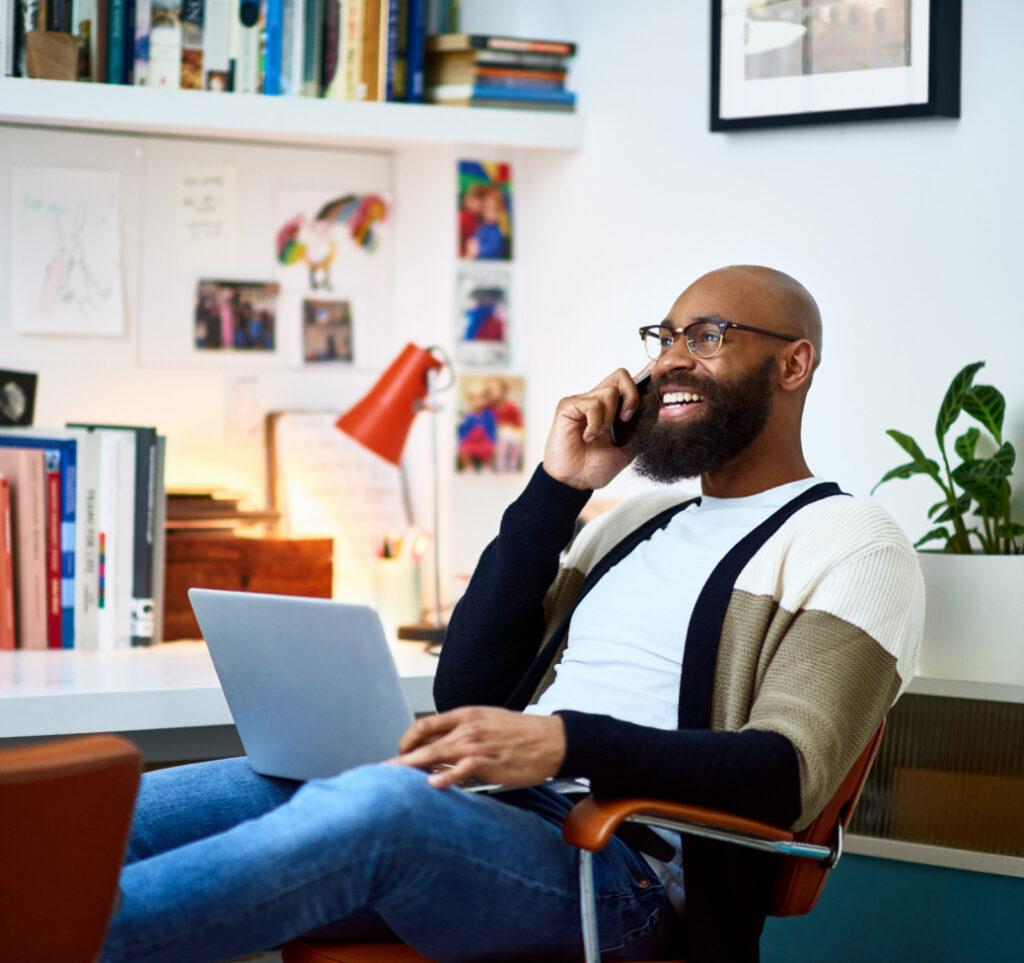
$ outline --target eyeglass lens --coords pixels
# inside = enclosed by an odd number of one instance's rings
[[[722,338],[718,325],[708,322],[689,326],[685,335],[688,348],[696,357],[705,358],[713,356],[718,352]],[[664,353],[670,349],[679,335],[666,326],[650,328],[645,334],[644,343],[648,356],[655,361]]]

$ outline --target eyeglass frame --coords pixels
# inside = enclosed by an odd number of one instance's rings
[[[703,357],[708,358],[716,356],[719,352],[724,341],[725,331],[731,328],[772,336],[791,342],[801,340],[799,336],[787,335],[761,328],[718,318],[704,317],[693,321],[681,328],[673,327],[664,321],[657,324],[641,326],[639,332],[642,341],[646,342],[647,332],[657,329],[670,331],[673,336],[673,347],[678,335],[682,335],[688,350],[694,357],[702,358],[693,351],[686,338],[686,331],[698,325],[712,324],[719,329],[720,337],[720,342],[714,353]],[[660,357],[664,355],[666,349],[661,352]]]

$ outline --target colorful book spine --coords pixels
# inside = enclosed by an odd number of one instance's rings
[[[284,0],[266,0],[266,14],[263,93],[269,95],[280,95],[282,91],[282,77],[283,28]]]
[[[408,60],[408,0],[388,0],[385,44],[383,55],[386,59],[385,74],[385,90],[384,99],[388,101],[401,101],[406,99]]]
[[[61,631],[62,625],[62,589],[61,584],[62,570],[61,547],[61,498],[59,460],[55,465],[48,460],[46,475],[46,560],[47,582],[47,643],[49,648],[61,649],[62,645]]]
[[[321,85],[322,42],[324,5],[320,0],[305,0],[302,8],[305,20],[303,32],[303,74],[301,92],[303,96],[315,97],[320,95]]]
[[[15,625],[14,574],[13,568],[14,560],[12,532],[10,486],[8,478],[5,474],[0,474],[0,649],[14,649],[16,640]]]
[[[7,477],[10,484],[13,550],[16,646],[33,649],[47,648],[45,530],[45,465],[43,452],[29,447],[19,447],[0,450],[0,469]]]
[[[323,25],[321,61],[321,95],[328,99],[344,99],[345,95],[342,65],[343,21],[345,4],[344,0],[323,0]]]
[[[427,31],[427,0],[410,0],[408,40],[408,74],[407,101],[412,102],[423,102],[425,87],[425,55]]]
[[[127,6],[128,0],[109,0],[107,30],[106,82],[110,84],[124,84],[125,66],[124,62],[125,40],[125,34],[127,26]]]
[[[19,447],[43,450],[52,462],[59,464],[61,492],[61,557],[62,561],[61,596],[61,633],[62,647],[66,649],[75,647],[75,602],[77,587],[76,571],[77,517],[77,458],[76,445],[73,440],[46,437],[45,433],[29,434],[30,429],[18,431],[9,428],[9,434],[0,435],[0,448]]]
[[[149,73],[149,49],[151,22],[151,5],[150,0],[136,0],[135,7],[135,21],[133,57],[134,63],[133,84],[143,86],[150,84]]]
[[[483,101],[492,100],[520,100],[529,103],[575,104],[575,93],[562,90],[547,90],[520,88],[513,90],[506,87],[476,84],[472,86],[472,99]]]
[[[229,91],[232,86],[230,71],[232,3],[228,0],[205,0],[203,14],[202,83],[205,90]]]
[[[175,89],[180,88],[182,55],[181,0],[152,0],[149,47],[148,86]],[[110,56],[114,55],[111,49]]]
[[[365,0],[347,0],[344,9],[344,61],[343,65],[345,98],[352,100],[365,99],[366,89],[362,77],[363,51],[363,25],[365,10]]]
[[[204,8],[203,0],[181,0],[181,65],[180,88],[185,89],[203,89],[203,54]]]
[[[281,75],[281,89],[283,95],[297,95],[301,93],[303,64],[303,29],[304,25],[301,9],[301,0],[284,0],[283,6]]]
[[[260,91],[259,80],[260,36],[261,16],[259,0],[237,0],[236,12],[232,19],[232,64],[231,71],[234,91],[241,93],[256,93]]]
[[[542,77],[532,76],[528,73],[522,75],[510,76],[494,76],[478,77],[476,82],[479,86],[491,88],[500,88],[510,92],[521,90],[564,90],[564,83],[560,80],[555,80]]]

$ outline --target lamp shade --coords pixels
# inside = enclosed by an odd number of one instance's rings
[[[428,394],[427,371],[442,369],[443,363],[430,351],[409,342],[365,396],[337,420],[336,427],[382,458],[396,465],[400,464],[401,455],[413,420],[418,410],[417,402],[422,401]]]

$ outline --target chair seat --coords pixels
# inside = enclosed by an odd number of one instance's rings
[[[282,948],[283,963],[431,963],[430,958],[420,955],[404,944],[395,943],[341,944],[298,939],[290,942]],[[665,960],[652,963],[685,963],[684,960]]]

